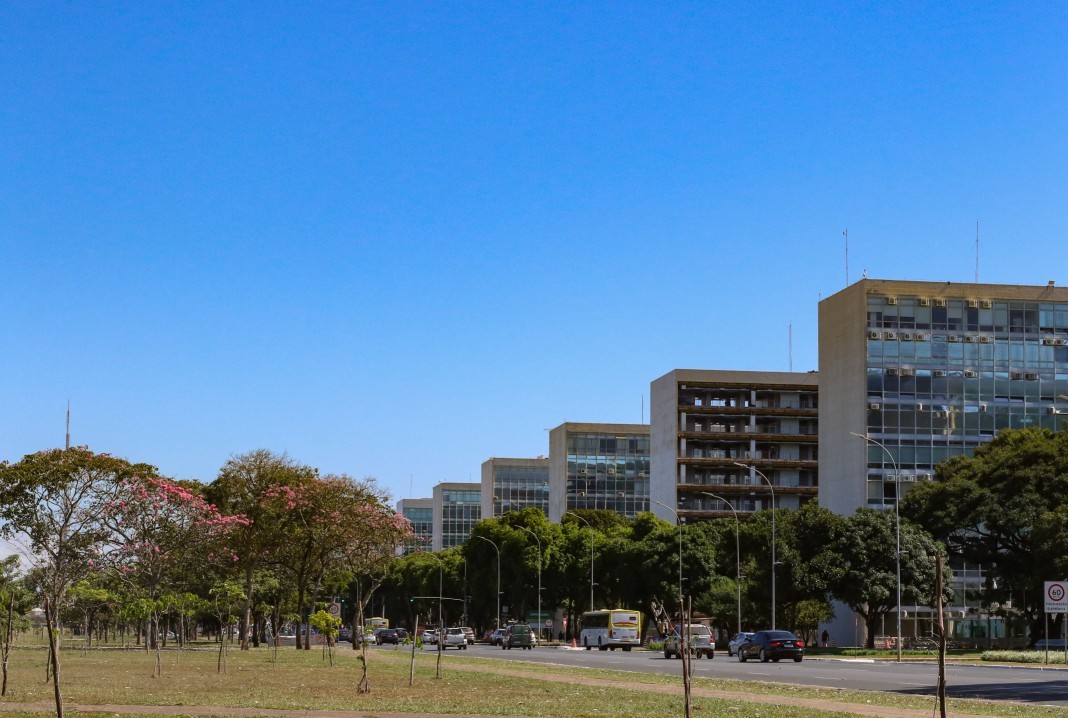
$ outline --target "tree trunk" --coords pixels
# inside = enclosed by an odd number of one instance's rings
[[[58,655],[58,647],[55,632],[53,613],[53,607],[47,595],[45,601],[45,612],[50,654],[49,658],[53,676],[53,684],[57,718],[63,718],[64,712],[60,681],[60,663]]]
[[[8,684],[8,674],[10,650],[13,637],[14,590],[9,593],[9,599],[7,615],[7,621],[4,632],[4,637],[2,655],[2,686],[0,686],[0,696],[6,696]]]
[[[246,603],[239,622],[240,638],[240,650],[249,650],[248,632],[252,613],[254,594],[254,578],[252,565],[246,567]]]

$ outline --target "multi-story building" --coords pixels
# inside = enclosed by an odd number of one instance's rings
[[[819,494],[820,504],[846,516],[862,506],[891,507],[913,482],[931,479],[935,465],[948,457],[970,454],[1002,429],[1032,426],[1061,427],[1068,405],[1068,288],[985,284],[862,279],[819,304],[819,342],[821,395],[819,449],[822,458]]]
[[[537,508],[548,514],[549,504],[550,460],[543,456],[535,458],[491,458],[483,463],[481,469],[481,516],[487,518],[498,518],[508,511],[529,508]]]
[[[427,551],[431,550],[434,543],[434,529],[433,510],[434,500],[431,498],[401,499],[397,504],[397,511],[410,521],[413,532],[412,539],[409,544],[401,549],[401,554],[406,554],[419,550]]]
[[[630,518],[649,510],[649,485],[650,427],[646,424],[608,424],[567,422],[550,431],[550,468],[549,519],[558,523],[565,511],[573,509],[608,509]]]
[[[464,483],[442,482],[433,487],[433,550],[438,551],[462,545],[470,536],[473,528],[481,518],[481,485],[477,483]]]
[[[681,520],[732,516],[731,505],[739,512],[750,512],[772,507],[772,495],[779,508],[796,508],[818,495],[818,442],[819,376],[815,373],[697,370],[676,369],[651,382],[652,455],[651,462],[653,513],[673,522],[676,517],[662,505],[677,509]]]

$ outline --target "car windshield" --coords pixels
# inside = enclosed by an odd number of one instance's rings
[[[773,640],[796,640],[796,637],[792,633],[785,631],[768,631],[766,634],[767,638]]]

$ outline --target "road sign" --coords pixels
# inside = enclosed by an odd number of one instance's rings
[[[552,628],[553,624],[553,620],[551,619],[546,619],[545,622],[545,626],[548,628]]]
[[[1068,613],[1068,581],[1047,581],[1044,585],[1045,613]]]
[[[328,611],[331,616],[338,617],[340,613],[341,607],[339,603],[330,603],[328,606]]]

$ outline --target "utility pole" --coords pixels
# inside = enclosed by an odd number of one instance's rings
[[[68,399],[68,403],[66,415],[66,434],[65,449],[69,451],[70,445],[70,402]]]

